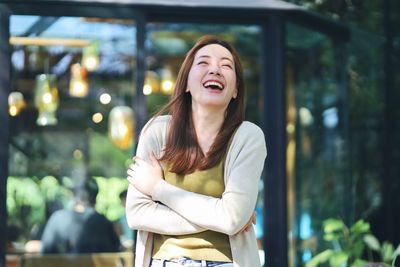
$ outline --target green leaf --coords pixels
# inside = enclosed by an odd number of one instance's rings
[[[370,224],[361,219],[362,220],[359,220],[351,226],[350,231],[353,233],[357,233],[359,234],[364,233],[368,233],[370,230]]]
[[[329,262],[330,262],[330,266],[335,267],[340,267],[344,265],[347,261],[349,257],[349,255],[345,252],[336,252],[335,254],[330,257]]]
[[[379,242],[377,238],[374,236],[370,234],[366,234],[363,239],[365,243],[370,249],[375,251],[379,251],[381,247]]]
[[[392,261],[391,266],[394,267],[394,265],[398,256],[400,255],[400,245],[398,245],[398,246],[394,252],[393,254],[393,258]]]
[[[363,267],[367,265],[368,263],[369,262],[361,259],[357,259],[349,266],[352,267]]]
[[[341,220],[335,219],[328,219],[323,222],[324,227],[324,232],[327,233],[331,233],[335,231],[341,230],[346,227],[345,226],[344,224]]]
[[[382,245],[381,249],[381,253],[382,261],[385,262],[391,262],[393,258],[394,252],[394,248],[392,244],[390,243],[385,241]]]
[[[325,239],[323,240],[329,241],[338,240],[340,236],[336,234],[332,233],[329,233],[325,234],[323,238]]]
[[[400,243],[394,252],[393,255],[395,257],[396,257],[400,255]]]
[[[334,251],[330,249],[328,249],[314,256],[310,261],[306,263],[305,267],[316,267],[320,264],[325,262],[329,260],[329,259],[334,253]]]

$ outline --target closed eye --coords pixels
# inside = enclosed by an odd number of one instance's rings
[[[208,63],[205,61],[201,61],[196,64],[198,65],[203,65]]]

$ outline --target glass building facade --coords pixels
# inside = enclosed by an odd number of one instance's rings
[[[175,78],[186,53],[199,37],[205,34],[213,34],[231,42],[238,50],[243,63],[246,87],[246,119],[260,125],[266,133],[268,152],[265,171],[260,180],[260,193],[256,208],[257,218],[256,233],[262,261],[271,266],[303,266],[315,252],[322,250],[320,228],[325,217],[340,216],[351,222],[353,211],[351,195],[344,194],[350,187],[347,141],[346,81],[343,72],[344,58],[342,48],[348,36],[347,28],[334,22],[317,17],[295,6],[284,3],[280,6],[268,5],[242,12],[237,7],[205,5],[197,9],[171,3],[172,7],[122,6],[80,2],[80,6],[52,3],[31,5],[23,2],[16,4],[1,4],[0,57],[8,62],[3,66],[8,74],[0,77],[1,104],[1,129],[0,181],[8,188],[1,191],[2,213],[1,233],[2,251],[2,256],[36,254],[40,248],[33,240],[40,240],[40,234],[50,215],[55,211],[71,204],[73,186],[89,177],[95,178],[100,188],[95,209],[115,223],[124,215],[123,203],[118,195],[128,187],[125,175],[141,127],[167,100],[173,89]],[[125,251],[131,252],[134,246],[133,236],[119,233]],[[5,244],[10,241],[14,246],[12,251],[6,251]],[[207,16],[198,17],[206,11],[210,11]]]

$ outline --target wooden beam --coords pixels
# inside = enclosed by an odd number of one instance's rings
[[[26,37],[10,37],[9,40],[10,44],[13,45],[35,46],[62,46],[81,47],[85,47],[89,45],[90,45],[91,41],[90,40],[80,39],[74,39],[52,38],[46,38]]]

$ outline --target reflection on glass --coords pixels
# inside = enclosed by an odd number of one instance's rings
[[[340,86],[344,83],[338,79],[337,70],[341,67],[335,54],[335,47],[331,39],[321,34],[289,23],[287,27],[287,92],[287,158],[289,241],[289,266],[302,266],[319,252],[323,250],[322,225],[324,220],[330,217],[346,217],[350,212],[350,203],[345,201],[350,189],[346,187],[348,179],[345,162],[346,150],[339,144],[343,143],[343,130],[339,128],[339,118]]]
[[[145,94],[147,94],[148,108],[148,114],[154,114],[156,107],[160,106],[168,100],[168,96],[173,93],[176,77],[185,55],[195,42],[202,36],[208,34],[212,34],[230,42],[235,46],[239,53],[244,70],[244,75],[246,87],[246,119],[256,123],[260,123],[260,108],[262,104],[260,76],[261,64],[260,65],[261,43],[261,27],[253,25],[210,24],[175,23],[148,23],[146,30],[148,38],[146,45],[146,60],[148,70],[156,72],[159,76],[159,94],[150,93],[150,87],[145,87]]]
[[[57,119],[55,113],[57,109],[59,104],[58,91],[56,83],[56,76],[49,74],[41,74],[36,77],[35,98],[35,106],[37,107],[39,114],[37,120],[37,124],[41,126],[49,125],[53,125],[57,124]]]
[[[7,186],[7,200],[8,224],[18,227],[15,240],[18,245],[18,253],[39,252],[38,246],[32,246],[40,241],[40,231],[46,223],[50,215],[56,210],[69,207],[72,196],[71,190],[76,183],[89,176],[94,176],[99,182],[100,190],[96,210],[103,214],[111,221],[115,221],[124,216],[124,208],[118,196],[127,188],[126,173],[126,162],[130,157],[131,150],[118,148],[108,136],[108,124],[103,122],[109,119],[109,114],[113,106],[114,96],[118,99],[118,105],[129,105],[135,102],[134,81],[136,58],[135,22],[131,20],[114,20],[77,17],[51,17],[10,15],[10,45],[12,58],[10,92],[18,91],[24,96],[27,112],[20,112],[10,125],[9,161],[9,174]],[[71,65],[82,62],[86,50],[82,49],[91,43],[96,43],[102,60],[95,72],[88,72],[80,69],[75,77],[71,77]],[[122,138],[124,146],[131,143],[126,138],[134,138],[132,133]],[[39,127],[56,122],[57,127]],[[39,110],[38,124],[36,124],[36,113],[32,109]],[[79,85],[70,87],[71,78]],[[87,89],[86,83],[90,81],[90,93]],[[47,74],[36,77],[39,73],[51,73],[53,76]],[[87,97],[71,97],[70,88],[73,95]],[[42,25],[38,31],[36,25]],[[131,247],[126,247],[128,251],[132,251]],[[54,85],[57,76],[57,87]],[[16,98],[12,95],[10,100]]]

